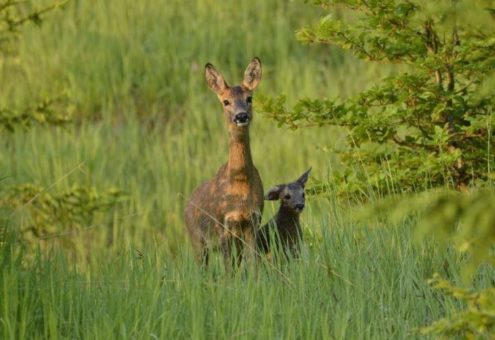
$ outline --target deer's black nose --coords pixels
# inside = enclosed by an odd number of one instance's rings
[[[234,122],[238,124],[244,124],[248,123],[249,119],[249,117],[247,113],[245,112],[239,112],[241,113],[237,113],[234,117]]]
[[[304,208],[305,204],[296,204],[295,207],[297,210],[302,211]]]

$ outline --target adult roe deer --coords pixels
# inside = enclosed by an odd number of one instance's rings
[[[264,203],[262,182],[251,156],[249,136],[249,125],[252,119],[252,101],[253,91],[259,83],[261,78],[261,62],[256,56],[250,63],[245,71],[241,85],[233,86],[228,85],[221,74],[208,62],[205,67],[205,74],[208,85],[217,95],[223,106],[223,110],[229,133],[229,151],[227,163],[220,167],[215,177],[199,186],[193,193],[185,209],[185,216],[186,226],[189,234],[198,260],[208,265],[208,257],[209,249],[219,245],[223,253],[225,264],[227,269],[235,248],[238,265],[242,258],[242,253],[247,250],[250,256],[254,256],[255,250],[255,235],[260,223]]]
[[[305,195],[304,190],[311,168],[293,182],[285,184],[280,184],[270,188],[265,197],[266,200],[280,200],[280,206],[277,214],[258,231],[257,236],[257,249],[262,253],[270,253],[272,245],[276,247],[278,251],[282,253],[286,256],[290,255],[298,257],[300,249],[300,241],[302,238],[302,232],[299,217],[305,206]]]

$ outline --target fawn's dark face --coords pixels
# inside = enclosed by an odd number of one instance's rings
[[[302,175],[302,176],[295,181],[290,183],[277,185],[271,188],[266,195],[264,199],[271,200],[281,200],[281,206],[289,209],[297,213],[302,212],[305,206],[305,197],[304,188],[306,183],[308,179],[311,168]]]
[[[254,58],[248,66],[245,72],[243,81],[241,85],[234,86],[230,87],[225,81],[222,75],[209,62],[205,67],[205,75],[209,86],[217,95],[224,108],[224,113],[228,123],[236,127],[243,127],[248,126],[252,119],[252,97],[253,91],[259,83],[261,76],[261,63],[258,58]]]
[[[305,198],[304,187],[296,182],[285,184],[279,195],[279,199],[282,205],[291,209],[297,212],[302,212],[305,206]]]

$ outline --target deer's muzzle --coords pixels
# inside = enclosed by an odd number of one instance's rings
[[[249,122],[249,115],[245,112],[240,112],[242,113],[237,113],[234,117],[233,121],[235,122],[237,126],[244,126],[248,124]]]
[[[304,204],[299,203],[295,205],[295,210],[299,212],[302,212],[305,206],[305,204]]]

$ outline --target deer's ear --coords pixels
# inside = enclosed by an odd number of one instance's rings
[[[304,187],[309,177],[310,171],[311,173],[312,168],[310,167],[306,172],[297,179],[297,182],[303,186]]]
[[[244,75],[244,77],[242,85],[249,90],[254,90],[260,82],[262,74],[261,66],[261,62],[259,58],[255,56],[246,69]]]
[[[282,185],[278,185],[269,189],[265,196],[265,200],[277,200],[280,198],[280,194],[283,188],[283,186]]]
[[[208,63],[205,66],[205,75],[208,85],[212,90],[218,94],[222,93],[228,86],[220,72],[217,71],[212,64]]]

